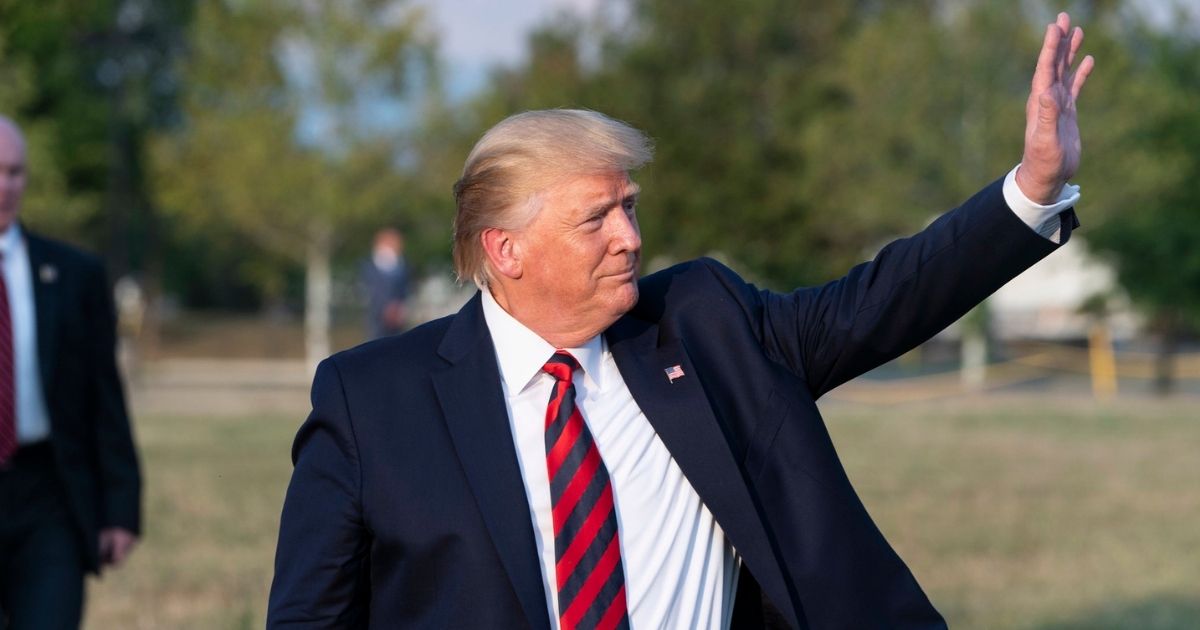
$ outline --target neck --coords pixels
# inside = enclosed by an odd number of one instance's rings
[[[597,328],[594,322],[589,325],[581,322],[557,309],[549,309],[535,300],[522,300],[516,299],[500,287],[493,284],[486,288],[501,308],[519,322],[528,328],[548,343],[557,348],[568,348],[581,347],[594,336],[603,332],[604,328]]]

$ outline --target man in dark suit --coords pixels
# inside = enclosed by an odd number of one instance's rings
[[[406,318],[406,306],[409,278],[407,265],[404,255],[404,238],[402,233],[394,228],[383,228],[375,234],[371,256],[361,263],[360,277],[367,302],[367,334],[369,340],[399,333],[404,329]]]
[[[78,628],[82,614],[84,573],[122,562],[131,551],[140,529],[140,477],[115,359],[115,313],[101,262],[65,244],[30,234],[17,222],[27,177],[25,142],[16,124],[0,116],[0,334],[0,626],[11,630]]]
[[[894,243],[838,281],[785,294],[758,290],[714,260],[691,261],[637,280],[641,243],[635,216],[638,188],[627,175],[651,158],[647,138],[629,126],[590,111],[552,110],[515,115],[492,128],[473,148],[456,188],[455,263],[461,277],[473,279],[482,289],[458,314],[327,359],[313,380],[313,410],[293,445],[295,468],[284,507],[268,620],[269,627],[578,628],[666,627],[935,628],[945,623],[869,517],[842,469],[814,402],[823,393],[922,342],[1070,237],[1078,191],[1067,183],[1080,158],[1074,102],[1093,64],[1089,57],[1071,69],[1082,34],[1063,15],[1049,28],[1033,82],[1023,163],[920,233]]]

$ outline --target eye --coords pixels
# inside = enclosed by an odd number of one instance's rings
[[[637,204],[637,198],[628,198],[623,201],[622,207],[626,214],[631,215],[635,212]]]

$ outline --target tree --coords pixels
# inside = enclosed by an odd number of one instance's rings
[[[639,176],[645,184],[640,218],[647,250],[674,259],[717,252],[766,284],[787,287],[823,281],[840,274],[887,239],[911,231],[1003,173],[1020,159],[1024,101],[1038,40],[1028,21],[1012,11],[980,1],[953,5],[927,0],[892,7],[871,2],[828,3],[815,1],[753,0],[734,4],[703,0],[636,0],[630,3],[630,23],[601,29],[598,59],[588,60],[596,27],[577,19],[552,24],[531,36],[528,64],[499,73],[476,110],[489,123],[522,108],[580,106],[596,108],[650,131],[656,142],[656,161]]]
[[[1018,8],[990,2],[835,3],[757,0],[743,2],[632,0],[630,23],[606,30],[598,60],[588,63],[591,32],[580,19],[561,21],[531,36],[528,65],[497,74],[480,110],[490,121],[524,107],[591,106],[634,123],[656,136],[657,160],[640,175],[644,186],[640,219],[647,251],[670,260],[715,253],[763,284],[784,288],[826,281],[871,255],[884,242],[913,231],[1009,170],[1021,158],[1026,98],[1040,33],[1027,1]],[[964,361],[977,367],[963,373],[981,375],[986,360],[987,310],[983,305],[963,323]]]
[[[1200,125],[1195,104],[1200,101],[1200,40],[1185,21],[1166,33],[1141,26],[1124,33],[1127,50],[1119,75],[1131,78],[1113,87],[1109,110],[1114,123],[1103,138],[1113,153],[1104,173],[1086,185],[1098,192],[1099,217],[1089,234],[1094,247],[1114,262],[1121,285],[1148,314],[1152,329],[1160,338],[1156,386],[1162,394],[1172,390],[1173,354],[1183,332],[1200,326],[1200,224],[1197,218],[1200,192],[1195,183],[1200,176]]]
[[[7,46],[0,35],[0,84],[6,87],[0,93],[0,112],[15,119],[22,126],[27,145],[28,169],[31,175],[23,204],[23,219],[51,232],[59,232],[62,223],[69,227],[79,220],[78,216],[81,204],[75,203],[67,193],[63,175],[55,160],[52,141],[53,125],[45,121],[30,120],[20,114],[32,99],[35,92],[35,83],[32,78],[33,70],[30,64],[17,60],[12,60],[5,52]]]
[[[341,236],[360,224],[398,218],[404,211],[404,183],[398,175],[404,156],[398,126],[381,127],[370,122],[404,101],[408,90],[432,66],[431,43],[421,34],[420,16],[398,1],[361,0],[333,3],[262,0],[254,2],[209,2],[198,7],[182,72],[187,86],[182,124],[156,145],[156,187],[167,209],[181,220],[217,234],[228,229],[304,269],[306,350],[311,365],[329,353],[328,333],[331,295],[331,260]]]
[[[35,158],[46,163],[33,165],[34,185],[26,219],[41,229],[103,251],[114,275],[145,269],[159,253],[155,210],[149,200],[144,179],[144,145],[149,132],[172,117],[176,83],[171,71],[178,33],[190,15],[191,0],[102,0],[91,2],[48,0],[35,3],[11,1],[0,2],[0,37],[11,61],[25,68],[29,94],[14,112],[29,128]],[[38,188],[58,190],[58,195],[43,197]]]

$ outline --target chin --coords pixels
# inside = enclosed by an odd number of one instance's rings
[[[632,309],[636,305],[639,295],[636,279],[622,287],[614,300],[614,306],[619,310],[622,315]]]

